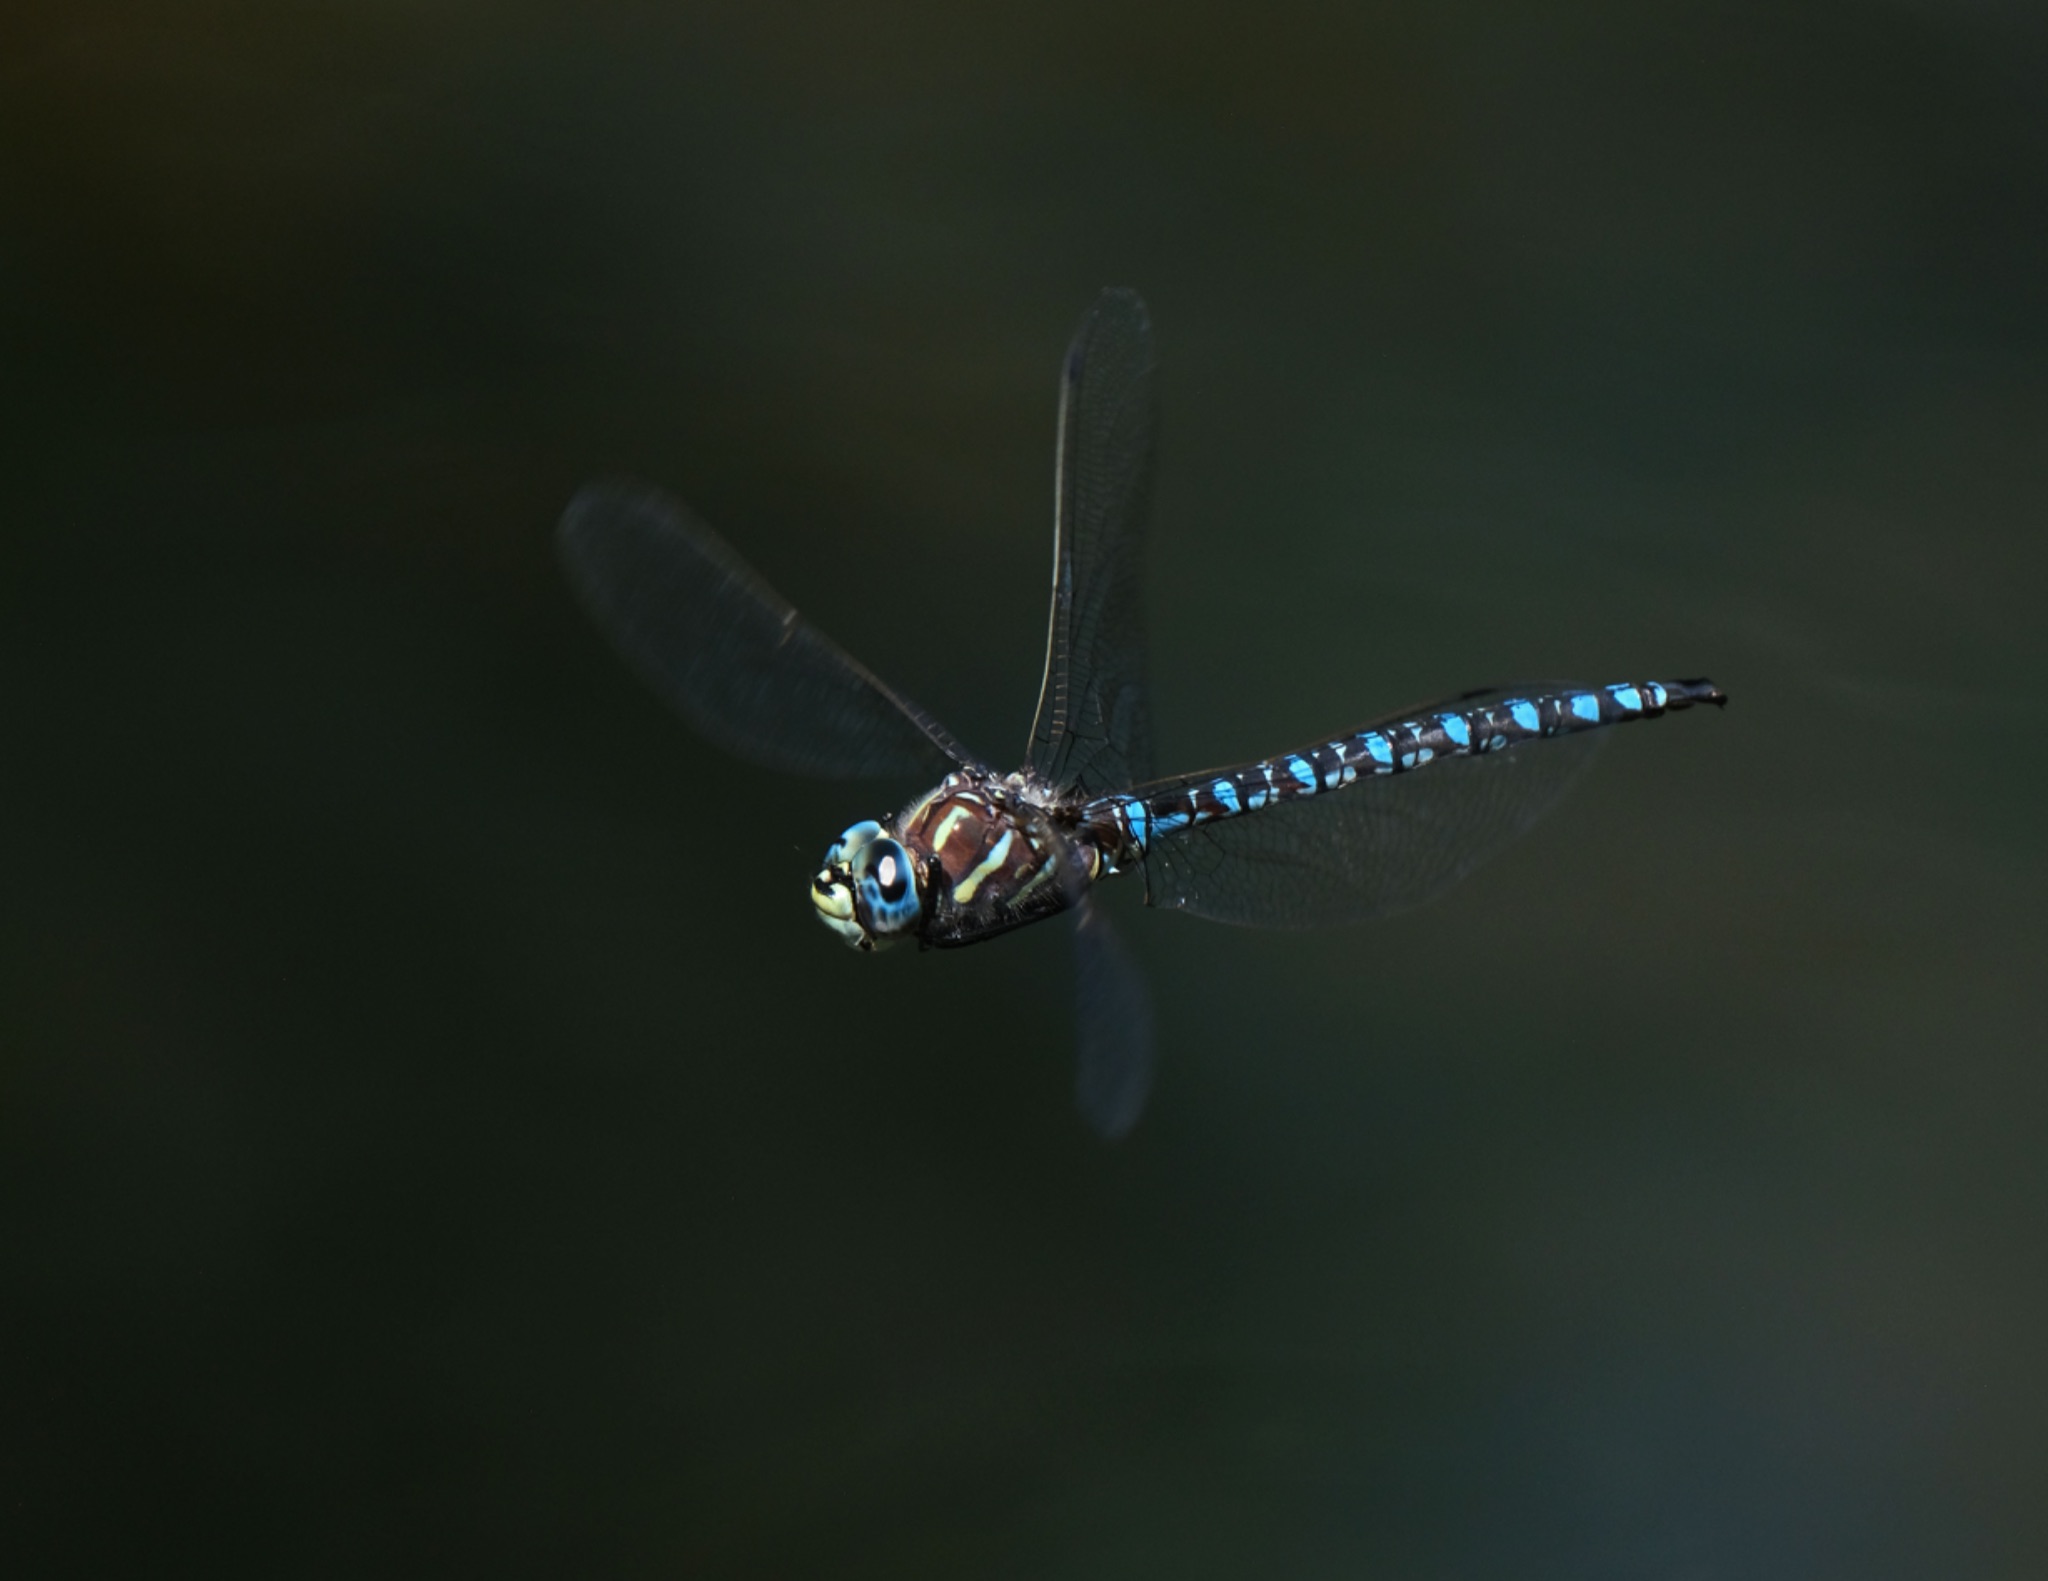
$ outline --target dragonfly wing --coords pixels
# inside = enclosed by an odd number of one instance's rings
[[[1147,310],[1135,291],[1105,290],[1081,323],[1067,354],[1062,383],[1056,476],[1056,533],[1053,589],[1045,672],[1027,757],[1029,768],[1058,788],[1093,794],[1127,785],[1150,774],[1151,748],[1140,581],[1142,549],[1152,481],[1156,413],[1155,362]]]
[[[1077,1045],[1076,1099],[1084,1119],[1104,1140],[1116,1140],[1128,1133],[1140,1117],[1151,1088],[1154,1066],[1154,1031],[1150,996],[1143,975],[1103,913],[1084,898],[1079,905],[1076,931]]]
[[[930,773],[971,759],[931,716],[889,687],[808,622],[710,528],[662,492],[637,483],[598,483],[579,491],[561,521],[558,540],[569,578],[620,651],[644,679],[704,735],[741,756],[774,769],[830,777]]]
[[[1257,812],[1156,837],[1144,864],[1150,903],[1230,923],[1270,927],[1308,927],[1365,920],[1415,907],[1443,891],[1529,829],[1552,808],[1584,771],[1605,734],[1595,732],[1532,740],[1487,754],[1443,760],[1419,771],[1386,777],[1364,777],[1338,791],[1279,803]],[[1487,689],[1391,715],[1363,730],[1536,691],[1569,690],[1547,686]]]

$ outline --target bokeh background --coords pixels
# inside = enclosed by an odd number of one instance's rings
[[[2048,778],[2048,19],[1999,0],[1515,5],[128,3],[42,0],[0,20],[0,1550],[10,1576],[2028,1577],[2048,1573],[2048,1101],[2042,785]],[[687,497],[804,609],[992,757],[1020,754],[1039,670],[1058,356],[1098,287],[1142,288],[1163,348],[1163,438],[1150,591],[1163,767],[1251,756],[1417,697],[1511,677],[1713,675],[1734,705],[1626,732],[1542,831],[1430,910],[1378,926],[1290,937],[1114,908],[1158,996],[1164,1060],[1152,1112],[1124,1146],[1098,1146],[1071,1114],[1067,941],[1051,926],[964,954],[859,959],[819,930],[804,889],[826,840],[919,787],[786,782],[729,762],[663,714],[569,598],[551,526],[581,480],[631,471]]]

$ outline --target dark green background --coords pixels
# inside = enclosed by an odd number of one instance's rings
[[[2048,1572],[2048,1105],[2042,787],[2048,776],[2048,20],[2019,3],[1108,5],[44,4],[0,21],[0,859],[0,1556],[13,1576],[2026,1577]],[[919,787],[790,783],[725,760],[663,715],[569,599],[549,533],[580,480],[630,470],[687,497],[820,623],[995,758],[1020,754],[1040,663],[1057,363],[1071,325],[1104,283],[1143,289],[1162,344],[1164,432],[1150,591],[1163,767],[1250,756],[1424,695],[1516,676],[1714,676],[1734,706],[1625,732],[1542,832],[1424,914],[1323,935],[1252,934],[1114,906],[1158,996],[1164,1061],[1152,1113],[1127,1145],[1099,1147],[1072,1116],[1066,939],[1052,926],[960,955],[860,959],[816,926],[804,890],[827,839]]]

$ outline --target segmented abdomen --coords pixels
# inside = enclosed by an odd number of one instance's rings
[[[1360,779],[1403,774],[1443,759],[1487,754],[1520,743],[1649,718],[1699,704],[1725,705],[1725,695],[1707,681],[1623,682],[1608,686],[1502,695],[1469,707],[1448,706],[1424,711],[1402,722],[1381,724],[1267,760],[1103,799],[1095,813],[1116,827],[1124,859],[1145,854],[1154,840],[1210,821],[1253,813],[1279,803],[1338,791]]]

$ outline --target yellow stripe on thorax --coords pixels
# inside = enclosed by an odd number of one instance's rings
[[[970,902],[981,884],[1004,864],[1013,841],[1015,829],[1006,829],[984,860],[960,880],[953,888],[953,899],[963,905]]]
[[[968,816],[970,809],[965,803],[957,801],[943,816],[930,841],[930,847],[935,856],[940,854],[961,820]]]

